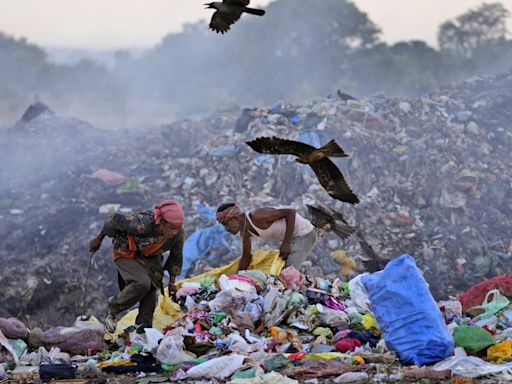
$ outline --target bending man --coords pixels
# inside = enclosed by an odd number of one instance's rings
[[[182,228],[184,220],[184,213],[179,204],[172,200],[164,200],[152,210],[143,211],[133,215],[114,213],[108,217],[99,235],[90,242],[90,251],[95,253],[100,247],[103,239],[107,236],[112,237],[113,249],[113,258],[117,268],[120,292],[115,296],[108,299],[108,308],[105,324],[107,331],[114,332],[117,325],[117,317],[119,313],[139,303],[139,312],[136,319],[136,324],[141,332],[145,328],[151,328],[158,295],[158,288],[163,292],[162,281],[164,268],[170,273],[169,293],[173,298],[176,291],[175,278],[181,273],[184,232]],[[162,254],[170,250],[170,256],[162,267]]]
[[[280,250],[280,257],[286,261],[286,266],[294,266],[299,271],[308,254],[314,246],[317,238],[316,230],[310,221],[297,214],[295,209],[283,208],[259,208],[243,213],[237,204],[231,203],[220,206],[217,211],[216,216],[219,223],[223,224],[227,231],[233,234],[240,233],[243,245],[243,251],[238,270],[244,270],[248,268],[252,260],[251,243],[251,238],[256,237],[265,240],[272,240],[281,242]]]

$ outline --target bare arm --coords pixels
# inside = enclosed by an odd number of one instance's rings
[[[243,251],[241,259],[239,263],[238,270],[236,271],[245,270],[249,267],[249,266],[252,260],[251,243],[251,238],[250,234],[246,232],[246,233],[243,234],[243,240],[242,238],[243,246]]]

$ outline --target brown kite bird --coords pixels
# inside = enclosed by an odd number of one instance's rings
[[[328,157],[348,157],[341,147],[333,140],[318,149],[310,145],[301,142],[278,138],[279,137],[261,137],[247,143],[254,150],[259,153],[270,154],[285,154],[294,155],[298,157],[296,161],[300,163],[307,164],[312,168],[320,183],[330,196],[338,200],[354,204],[359,203],[359,199],[352,191],[345,180],[344,176],[334,163]]]
[[[329,210],[329,209],[320,205],[317,207],[307,204],[305,204],[312,218],[311,221],[314,226],[327,232],[333,232],[339,237],[344,240],[347,239],[357,232],[357,228],[352,227],[347,225],[342,215],[337,212]]]
[[[238,21],[243,13],[248,13],[253,15],[262,16],[265,14],[265,10],[256,9],[247,7],[251,0],[224,0],[216,2],[206,3],[206,9],[215,9],[216,11],[213,15],[209,24],[209,28],[218,33],[222,33],[223,34],[229,31],[231,25]]]
[[[348,225],[348,223],[342,214],[319,203],[316,204],[319,206],[306,205],[310,214],[313,217],[311,221],[315,227],[329,231],[330,230],[337,234],[342,239],[348,239],[353,233],[358,239],[359,245],[367,257],[368,258],[360,259],[366,271],[373,273],[385,267],[386,261],[377,255],[370,244],[366,240],[360,229]],[[344,224],[335,223],[338,221]]]

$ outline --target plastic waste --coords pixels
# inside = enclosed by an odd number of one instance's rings
[[[485,311],[484,313],[475,317],[474,320],[478,321],[479,320],[486,319],[491,317],[503,309],[508,307],[509,303],[510,303],[508,299],[504,296],[496,289],[495,289],[488,292],[485,297],[480,308]]]
[[[246,362],[251,363],[252,360],[242,355],[232,354],[230,355],[211,359],[203,363],[191,368],[187,372],[187,378],[213,377],[223,379],[227,378],[240,369]]]
[[[293,292],[291,297],[287,304],[288,309],[289,308],[298,306],[299,307],[306,306],[308,302],[306,298],[301,294],[297,292]]]
[[[318,312],[317,319],[321,321],[319,322],[323,325],[330,326],[328,327],[334,328],[343,329],[348,327],[348,316],[344,311],[335,310],[325,307],[324,306],[319,314]]]
[[[8,353],[12,359],[17,365],[18,361],[18,357],[15,350],[14,349],[9,342],[9,340],[5,337],[1,331],[0,332],[0,346],[4,348]],[[7,361],[0,361],[0,363],[4,363]]]
[[[257,375],[253,378],[241,379],[235,379],[230,381],[229,384],[300,384],[297,380],[292,379],[282,375],[277,372],[273,371],[262,375]]]
[[[512,357],[512,340],[506,340],[502,342],[492,346],[487,349],[487,358],[492,361],[497,361],[495,362],[501,363],[508,360]]]
[[[512,379],[512,363],[498,365],[493,363],[486,362],[479,358],[472,356],[461,356],[457,357],[453,357],[439,362],[433,366],[433,369],[438,371],[451,370],[453,375],[475,378],[481,377],[494,374],[501,374],[503,379]]]
[[[362,281],[363,277],[369,275],[366,273],[357,276],[352,279],[348,282],[348,289],[350,293],[350,298],[355,308],[361,313],[366,313],[371,312],[370,301],[365,287]]]
[[[498,289],[504,296],[512,296],[512,274],[507,275],[501,275],[486,280],[475,285],[459,296],[459,299],[462,305],[464,312],[473,307],[481,305],[485,298],[488,292],[494,289]]]
[[[372,314],[366,314],[362,316],[362,324],[365,330],[372,330],[376,332],[378,334],[380,333],[380,329],[377,322],[375,318]]]
[[[125,183],[129,178],[117,172],[106,169],[98,169],[90,175],[92,178],[96,178],[99,179],[106,184],[112,186],[119,185]]]
[[[342,384],[355,383],[353,384],[361,383],[365,383],[369,382],[369,375],[365,372],[347,372],[343,374],[334,379],[333,382],[337,384]]]
[[[159,341],[164,338],[164,337],[163,333],[158,330],[154,328],[144,328],[147,340],[147,345],[146,343],[145,349],[153,353],[153,350],[155,353],[157,349],[159,344]]]
[[[263,364],[263,367],[266,372],[272,371],[276,371],[278,372],[292,366],[291,361],[285,356],[281,354],[277,354],[266,359],[265,360]]]
[[[477,353],[482,350],[490,346],[495,344],[496,342],[492,335],[486,330],[480,327],[476,326],[460,326],[455,329],[453,337],[454,337],[455,343],[458,347],[463,347],[466,352],[471,353]]]
[[[345,353],[349,352],[354,351],[356,347],[360,347],[362,343],[358,340],[353,338],[347,338],[341,340],[336,343],[336,350],[341,353]]]
[[[279,276],[281,280],[287,289],[297,290],[305,284],[305,277],[296,268],[292,266],[293,267],[288,267],[282,270]]]
[[[383,271],[370,275],[364,276],[362,280],[370,298],[376,319],[382,330],[383,336],[389,348],[396,351],[402,363],[421,365],[437,362],[451,355],[454,347],[453,339],[419,269],[411,256],[405,254],[387,263]]]
[[[176,334],[169,334],[164,337],[160,343],[157,350],[156,355],[157,360],[161,362],[167,364],[179,364],[185,362],[190,361],[196,358],[196,356],[190,352],[184,351],[183,336]]]

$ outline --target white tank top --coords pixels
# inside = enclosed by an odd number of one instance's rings
[[[257,237],[266,240],[282,241],[284,238],[286,230],[286,220],[285,218],[277,220],[272,223],[269,228],[265,229],[261,229],[254,225],[250,217],[251,212],[247,213],[246,217],[248,221],[257,233]],[[295,219],[294,231],[291,237],[298,237],[306,235],[313,231],[314,227],[309,220],[306,219],[297,213],[296,212]]]

